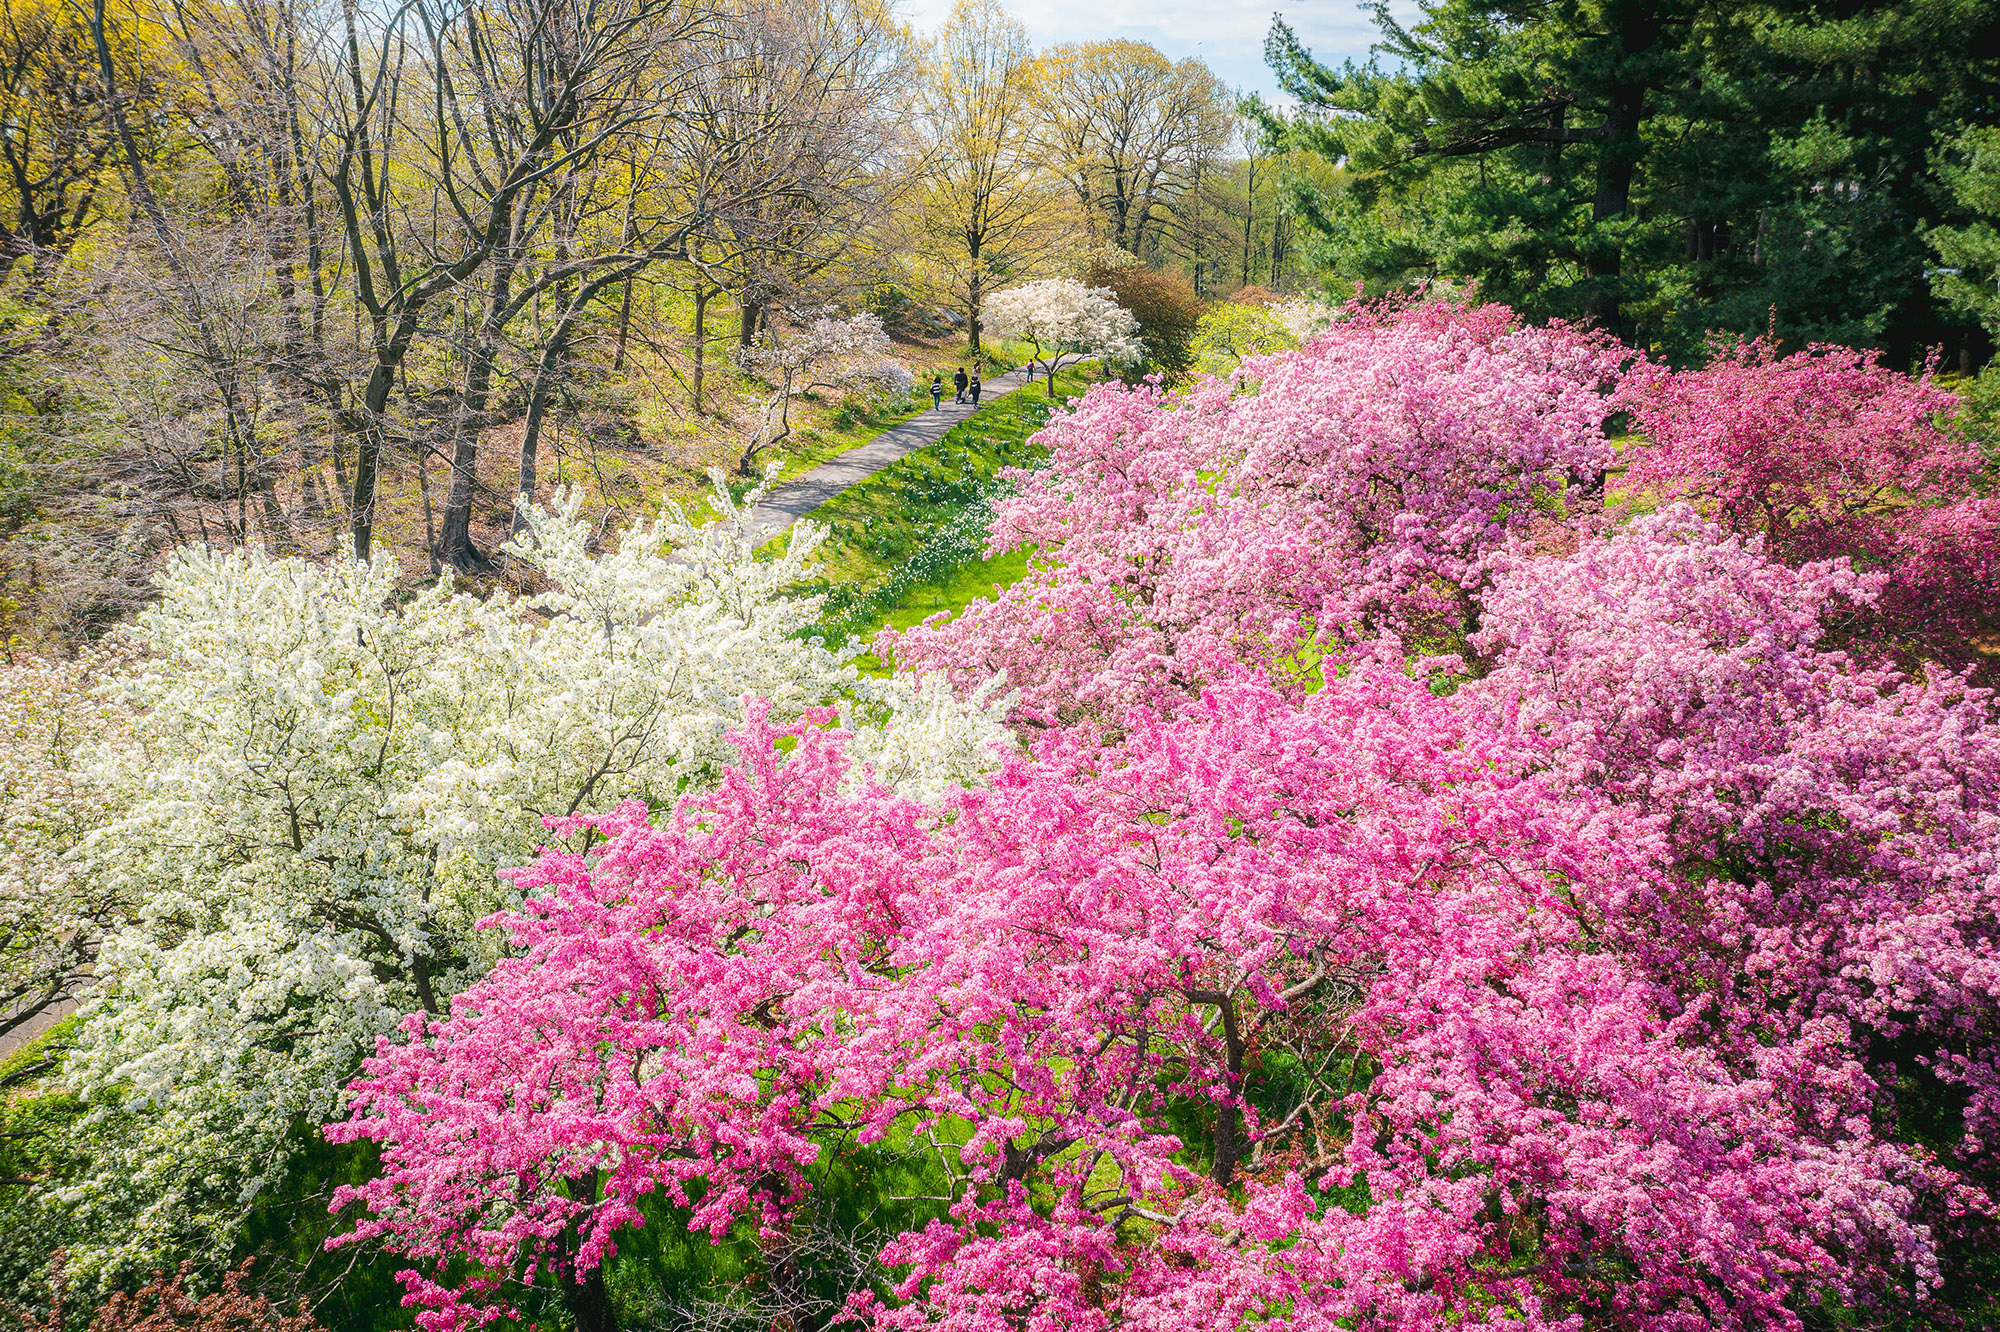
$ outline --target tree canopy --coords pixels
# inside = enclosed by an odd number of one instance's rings
[[[1379,287],[1421,277],[1477,280],[1482,292],[1539,317],[1591,318],[1607,330],[1680,358],[1698,356],[1710,330],[1889,347],[1899,357],[1942,339],[1963,345],[1974,330],[1929,290],[1924,236],[1948,204],[1932,171],[1933,154],[1964,125],[1990,122],[2000,81],[2000,9],[1979,0],[1834,5],[1786,0],[1748,5],[1682,0],[1597,0],[1532,6],[1479,0],[1428,0],[1408,26],[1377,10],[1382,39],[1370,64],[1318,64],[1282,20],[1273,27],[1266,51],[1299,112],[1266,119],[1285,144],[1344,164],[1342,189],[1297,188],[1292,198],[1330,272]]]

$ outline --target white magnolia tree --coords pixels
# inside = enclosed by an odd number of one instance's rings
[[[1093,356],[1115,364],[1138,360],[1142,351],[1137,322],[1108,289],[1091,287],[1073,279],[1053,278],[1030,282],[995,293],[988,300],[984,311],[987,328],[998,335],[1030,343],[1030,369],[1041,369],[1047,380],[1049,396],[1054,397],[1054,376],[1061,367]]]
[[[491,964],[500,942],[477,923],[517,899],[500,872],[567,834],[548,822],[636,798],[661,806],[710,780],[734,754],[726,736],[753,694],[784,716],[833,702],[859,734],[858,751],[904,791],[930,797],[991,767],[1005,739],[1006,698],[955,699],[940,683],[866,680],[849,664],[858,647],[831,648],[812,635],[820,600],[784,591],[808,573],[819,532],[803,524],[777,559],[756,560],[717,475],[722,521],[695,528],[678,509],[624,531],[613,554],[595,556],[574,494],[550,512],[529,508],[527,536],[511,551],[546,577],[551,590],[529,599],[459,595],[444,580],[399,605],[392,562],[313,564],[246,553],[181,552],[162,576],[164,596],[134,630],[148,661],[122,684],[125,705],[144,722],[94,757],[92,780],[131,795],[114,817],[85,837],[81,854],[98,889],[130,905],[130,923],[110,933],[67,1077],[87,1103],[96,1170],[60,1195],[111,1248],[72,1256],[80,1267],[115,1268],[225,1232],[284,1167],[297,1135],[339,1113],[342,1086],[373,1042],[413,1011],[436,1012]]]
[[[755,431],[742,457],[742,466],[750,467],[758,455],[790,435],[789,402],[803,394],[835,388],[906,394],[915,380],[906,366],[891,356],[892,345],[878,316],[866,312],[843,318],[830,306],[802,319],[792,328],[768,328],[753,345],[739,354],[744,368],[766,380],[772,387],[762,406]]]

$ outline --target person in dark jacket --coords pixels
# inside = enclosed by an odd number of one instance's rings
[[[969,387],[970,401],[976,408],[979,403],[982,389],[982,383],[979,371],[976,367],[971,373]]]
[[[963,366],[957,368],[953,380],[955,404],[963,404],[968,386],[968,376]]]

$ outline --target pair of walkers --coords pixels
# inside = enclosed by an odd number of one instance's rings
[[[965,404],[968,400],[976,407],[979,403],[982,390],[982,384],[978,368],[974,368],[969,376],[963,366],[957,368],[951,382],[954,389],[954,404]],[[934,374],[930,387],[934,408],[940,407],[944,388],[944,382],[941,374]]]

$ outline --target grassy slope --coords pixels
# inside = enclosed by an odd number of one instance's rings
[[[988,500],[1004,467],[1033,464],[1042,451],[1029,441],[1047,420],[1052,404],[1042,392],[1024,389],[998,400],[952,430],[936,444],[911,454],[843,493],[810,516],[830,533],[820,552],[823,579],[815,589],[829,594],[825,622],[831,638],[852,633],[867,637],[885,624],[904,628],[942,610],[954,610],[1020,577],[1027,569],[1027,553],[1009,553],[990,560],[983,557]],[[1058,376],[1058,401],[1079,394],[1087,381],[1084,371],[1070,370]]]

